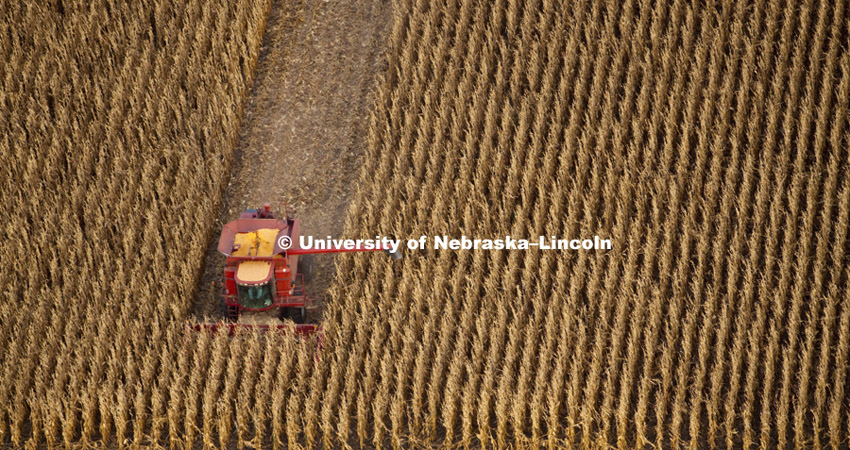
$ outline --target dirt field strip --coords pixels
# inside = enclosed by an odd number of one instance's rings
[[[369,118],[379,77],[385,72],[387,35],[392,18],[392,5],[384,0],[348,1],[302,0],[291,3],[280,1],[273,3],[258,63],[256,79],[243,120],[231,180],[225,193],[225,204],[208,253],[197,313],[215,316],[218,312],[218,293],[209,289],[209,282],[221,274],[222,258],[214,249],[221,224],[237,217],[246,207],[256,207],[267,201],[292,203],[301,222],[301,233],[319,236],[340,236],[351,195],[355,188],[366,147]],[[323,299],[333,273],[333,255],[314,257],[314,275],[305,288],[309,296]],[[308,318],[319,321],[322,311],[314,311]]]

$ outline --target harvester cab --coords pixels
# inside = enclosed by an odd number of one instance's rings
[[[273,212],[269,204],[265,204],[261,209],[247,209],[239,218],[224,225],[217,248],[226,258],[223,277],[221,302],[222,314],[227,321],[225,325],[232,331],[237,327],[286,327],[283,323],[259,325],[241,323],[240,316],[247,311],[277,311],[279,320],[289,319],[296,323],[296,333],[303,334],[315,332],[320,325],[306,323],[306,311],[313,303],[305,294],[303,274],[299,271],[299,257],[306,254],[388,250],[382,247],[372,248],[348,248],[313,250],[294,248],[299,236],[299,221],[290,215]],[[218,328],[220,324],[209,324],[206,328]],[[400,255],[391,254],[396,260]]]

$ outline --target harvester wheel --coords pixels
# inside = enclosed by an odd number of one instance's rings
[[[292,321],[297,324],[302,324],[306,322],[306,308],[302,307],[282,307],[281,310],[281,320],[284,320],[288,319]]]
[[[314,259],[314,255],[309,254],[299,256],[298,266],[298,270],[302,274],[304,283],[308,282],[313,278]]]

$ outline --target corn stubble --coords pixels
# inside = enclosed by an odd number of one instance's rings
[[[848,104],[850,100],[847,2],[668,2],[579,0],[567,8],[553,1],[406,1],[398,5],[389,45],[389,68],[378,91],[361,185],[352,206],[347,231],[352,237],[380,233],[413,238],[423,235],[611,237],[615,248],[609,252],[501,251],[420,251],[397,263],[370,255],[341,256],[322,343],[279,335],[187,335],[184,330],[235,139],[241,110],[256,59],[269,2],[150,1],[115,7],[106,2],[4,7],[0,44],[3,116],[0,120],[1,198],[11,208],[4,226],[0,340],[7,356],[0,364],[0,442],[14,445],[220,447],[408,447],[412,446],[585,447],[846,447],[850,441],[847,385],[850,347]]]

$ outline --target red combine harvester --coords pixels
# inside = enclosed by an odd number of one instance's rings
[[[222,289],[222,313],[227,321],[220,323],[195,324],[194,329],[206,329],[214,331],[225,327],[231,335],[240,327],[267,329],[288,327],[282,323],[270,325],[239,323],[239,319],[243,312],[278,310],[280,320],[291,319],[295,324],[295,331],[299,334],[309,334],[317,331],[320,325],[306,323],[306,310],[312,303],[305,294],[303,273],[299,273],[299,256],[308,254],[368,251],[390,251],[384,248],[341,248],[310,250],[291,248],[298,239],[299,222],[289,214],[275,214],[268,203],[261,209],[249,209],[236,219],[223,226],[217,250],[227,256]],[[395,259],[399,254],[391,254]]]

